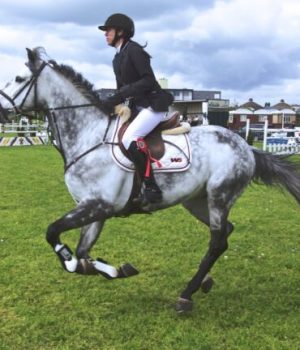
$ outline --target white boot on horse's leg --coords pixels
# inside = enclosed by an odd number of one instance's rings
[[[72,252],[70,248],[66,245],[62,244],[57,244],[54,249],[58,257],[61,262],[64,269],[69,272],[75,272],[77,268],[78,260],[74,257]]]

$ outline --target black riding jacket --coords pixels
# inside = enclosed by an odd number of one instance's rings
[[[122,47],[119,53],[116,54],[113,60],[113,67],[116,78],[118,93],[124,101],[127,98],[131,98],[131,102],[134,106],[151,107],[156,111],[167,111],[169,106],[173,101],[173,96],[162,89],[156,80],[150,64],[150,55],[136,42],[129,40]]]

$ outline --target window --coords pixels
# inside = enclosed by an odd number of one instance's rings
[[[240,115],[240,121],[242,122],[246,122],[247,118],[247,115]]]
[[[259,115],[259,122],[263,122],[267,120],[268,120],[268,116],[266,115]]]
[[[233,123],[233,119],[234,121],[233,116],[234,115],[229,115],[228,123],[229,121],[229,123]]]
[[[190,91],[183,91],[183,100],[192,100],[192,92]]]

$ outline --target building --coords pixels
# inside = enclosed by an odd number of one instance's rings
[[[239,106],[237,109],[230,111],[229,121],[228,125],[230,129],[234,130],[238,130],[245,126],[248,118],[251,124],[264,124],[265,120],[268,120],[268,125],[274,128],[292,127],[296,125],[296,113],[294,109],[291,105],[287,104],[284,100],[280,100],[280,102],[272,106],[270,103],[265,103],[264,107],[253,101],[253,99],[249,99],[249,101]]]
[[[183,88],[184,89],[165,89],[168,91],[174,96],[174,101],[171,107],[171,110],[178,110],[182,116],[183,120],[190,122],[193,125],[201,124],[203,121],[203,117],[207,117],[210,124],[219,125],[227,127],[229,112],[229,100],[223,99],[221,97],[221,91],[207,91],[205,90],[201,91]],[[101,99],[105,99],[115,93],[116,89],[100,89],[98,92]]]
[[[172,108],[179,111],[183,118],[183,120],[187,120],[189,122],[193,125],[201,124],[203,121],[203,117],[207,117],[209,123],[215,125],[219,125],[227,127],[229,112],[229,100],[221,99],[221,91],[208,91],[204,90],[200,91],[191,89],[168,89],[169,92],[173,94],[174,98],[174,102]]]

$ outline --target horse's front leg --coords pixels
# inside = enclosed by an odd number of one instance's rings
[[[97,240],[101,232],[106,218],[111,217],[113,213],[112,207],[106,203],[104,204],[95,200],[91,200],[80,203],[77,207],[49,226],[47,231],[46,238],[48,242],[53,248],[62,264],[63,268],[70,272],[75,272],[87,274],[94,274],[99,273],[107,278],[128,277],[138,274],[138,271],[129,263],[122,265],[118,270],[101,259],[92,260],[88,253]],[[80,241],[76,251],[77,258],[73,256],[71,249],[66,245],[61,243],[60,238],[60,234],[71,229],[79,228],[82,227]]]
[[[46,238],[48,242],[52,247],[56,253],[65,269],[70,272],[75,272],[77,268],[78,262],[70,249],[67,245],[61,243],[60,238],[60,234],[66,231],[90,225],[96,222],[100,223],[105,221],[106,218],[112,216],[113,208],[106,203],[94,200],[88,200],[83,202],[79,203],[77,207],[66,214],[60,219],[49,225],[46,235]],[[91,246],[96,241],[103,225],[99,226],[95,225],[93,229],[94,238],[91,242]]]
[[[78,262],[76,272],[85,275],[90,275],[101,274],[108,279],[115,278],[119,276],[119,271],[115,267],[110,265],[105,261],[99,258],[95,260],[91,258],[90,253],[89,255],[91,249],[98,239],[100,235],[104,225],[104,220],[96,222],[89,225],[82,227],[80,240],[76,250],[76,255]]]
[[[100,274],[108,279],[117,278],[115,277],[121,278],[130,277],[138,274],[139,272],[134,266],[129,263],[123,264],[117,269],[106,261],[102,259],[98,258],[96,260],[92,259],[89,253],[91,249],[95,243],[98,239],[100,235],[104,225],[104,220],[99,222],[95,222],[87,226],[84,226],[81,230],[81,237],[78,245],[76,251],[76,256],[78,260],[78,263],[76,271],[78,273],[86,275],[91,275]]]

